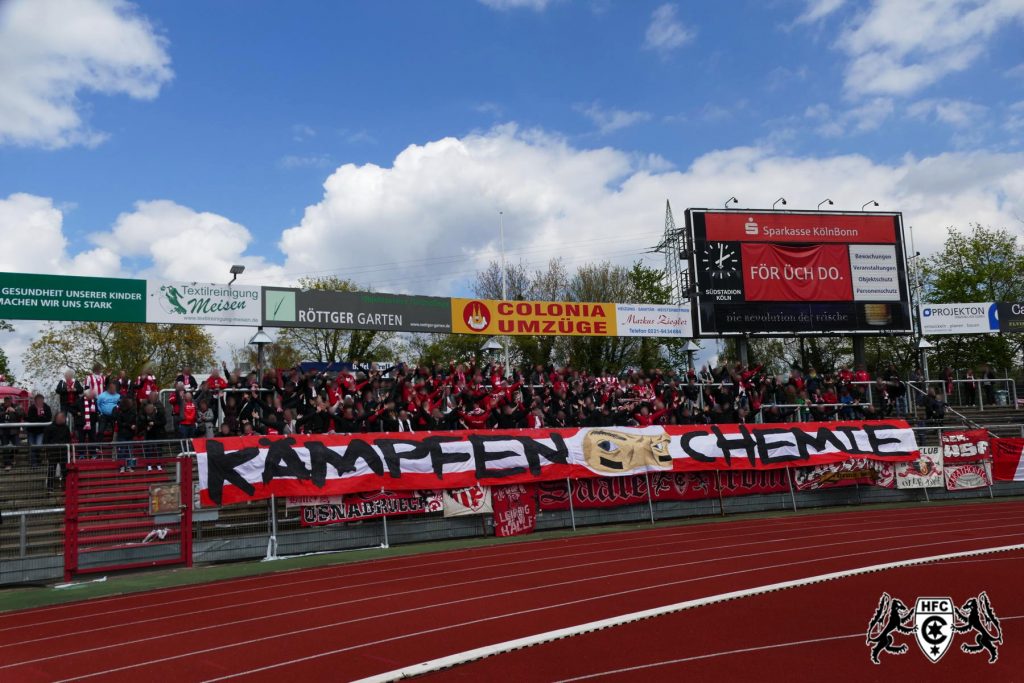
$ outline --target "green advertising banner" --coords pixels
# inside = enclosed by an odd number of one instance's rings
[[[129,322],[146,323],[146,281],[131,279],[66,276],[8,273],[0,273],[0,319],[25,320]]]

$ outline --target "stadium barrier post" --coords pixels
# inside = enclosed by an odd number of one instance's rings
[[[645,476],[647,488],[647,494],[649,507],[650,519],[652,524],[656,523],[655,522],[655,516],[653,506],[653,500],[650,480],[649,473],[645,471]]]
[[[792,507],[794,512],[798,511],[797,510],[797,506],[795,498],[795,491],[792,478],[791,468],[787,466],[786,468],[787,474],[787,480],[791,497]]]
[[[930,503],[930,497],[927,490],[928,486],[924,486],[923,489],[925,498],[927,503]]]
[[[718,496],[720,515],[724,517],[726,514],[724,510],[724,505],[722,487],[720,475],[720,471],[716,469],[715,474]]]
[[[380,548],[386,549],[390,549],[389,540],[387,520],[387,514],[381,516],[382,523],[383,541]]]
[[[567,484],[569,507],[572,529],[574,531],[576,531],[576,523],[574,511],[573,496],[573,491],[570,477],[566,479]]]
[[[193,526],[192,521],[193,491],[191,459],[179,457],[175,462],[178,469],[181,494],[182,498],[181,503],[180,533],[182,551],[182,555],[185,562],[185,566],[189,568],[193,566]]]
[[[269,504],[268,515],[268,519],[269,535],[265,560],[272,560],[277,559],[277,528],[276,499],[273,493],[268,500]]]

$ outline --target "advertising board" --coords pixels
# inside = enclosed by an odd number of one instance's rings
[[[693,247],[690,266],[696,283],[695,327],[697,336],[797,334],[910,334],[912,325],[902,232],[902,219],[899,213],[786,212],[688,209],[685,216]]]

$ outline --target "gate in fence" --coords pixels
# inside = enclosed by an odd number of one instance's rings
[[[66,478],[64,566],[65,582],[80,574],[168,565],[192,566],[192,518],[193,496],[191,460],[185,456],[115,460],[79,460],[69,464]]]

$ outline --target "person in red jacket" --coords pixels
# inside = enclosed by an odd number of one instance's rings
[[[198,418],[198,410],[196,405],[193,400],[193,396],[191,392],[185,392],[182,399],[180,407],[180,417],[178,425],[178,431],[181,438],[187,439],[194,438],[196,434],[196,426]]]

